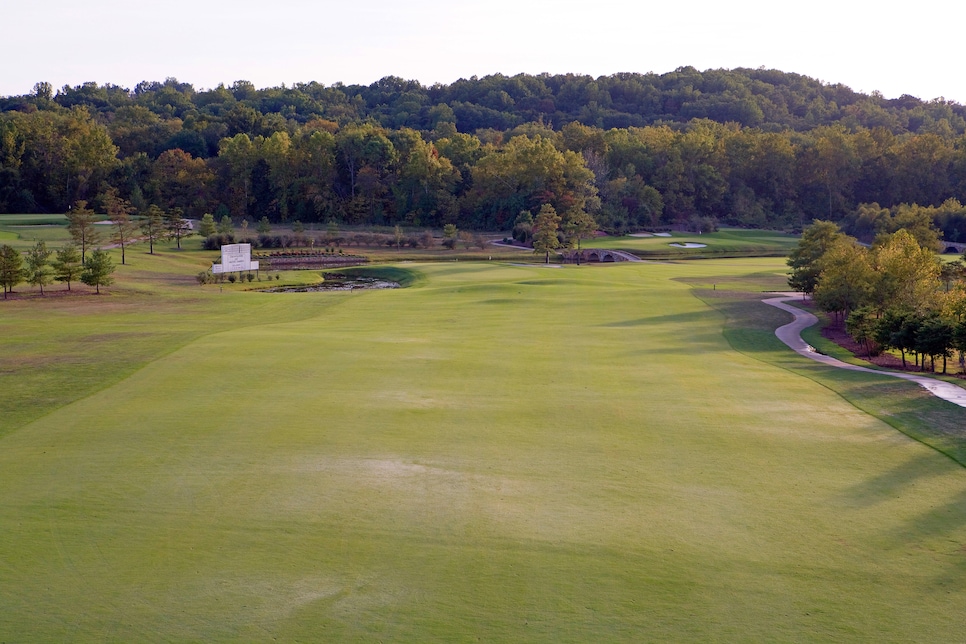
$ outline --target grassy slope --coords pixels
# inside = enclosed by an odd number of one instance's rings
[[[157,331],[173,327],[172,343],[189,343],[105,389],[0,437],[0,609],[0,639],[326,639],[763,640],[956,640],[962,633],[961,607],[966,596],[966,477],[960,467],[853,407],[827,387],[752,355],[735,352],[721,332],[726,318],[673,278],[769,284],[781,261],[744,260],[670,266],[648,265],[554,269],[465,264],[422,266],[428,280],[417,288],[359,294],[239,294],[202,289],[184,301],[158,285],[154,301],[179,309],[168,317],[134,293],[128,323]],[[20,303],[13,324],[42,356],[57,356],[52,339],[73,332],[75,322]],[[753,328],[741,348],[750,353],[780,353],[766,335]],[[125,328],[107,312],[90,307],[104,334]],[[93,361],[113,344],[107,340],[77,349]],[[246,314],[218,334],[227,312]]]

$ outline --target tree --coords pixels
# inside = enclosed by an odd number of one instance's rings
[[[267,234],[271,232],[271,225],[267,216],[263,216],[259,221],[257,225],[256,229],[259,234]]]
[[[810,295],[815,289],[821,271],[820,264],[822,258],[830,247],[845,236],[834,222],[829,221],[815,220],[810,226],[805,229],[799,242],[788,258],[787,263],[791,270],[788,280],[789,286],[795,290]]]
[[[71,288],[71,282],[79,278],[82,272],[81,255],[75,244],[69,242],[56,252],[56,256],[52,264],[54,271],[54,280],[62,282],[66,282],[70,292]]]
[[[873,297],[875,304],[880,311],[892,306],[922,314],[931,307],[939,288],[940,263],[932,250],[921,247],[915,237],[903,228],[894,234],[878,238],[872,252],[872,260],[876,275]]]
[[[953,341],[952,346],[959,352],[961,369],[966,373],[966,320],[961,320],[954,326]]]
[[[115,188],[109,188],[103,198],[104,204],[113,227],[111,241],[120,247],[122,256],[122,265],[126,264],[125,246],[130,243],[135,231],[135,226],[129,218],[133,208],[128,200],[121,198]]]
[[[0,246],[0,284],[2,284],[4,291],[4,299],[7,299],[7,293],[12,292],[14,287],[23,280],[24,274],[22,269],[23,261],[21,254],[12,247],[8,245]]]
[[[581,239],[591,237],[597,228],[597,224],[594,218],[586,212],[581,210],[569,210],[564,215],[562,219],[562,226],[568,246],[579,250]]]
[[[962,279],[966,273],[966,267],[960,259],[943,263],[940,268],[940,278],[945,286],[945,292],[949,292],[951,282]]]
[[[41,240],[36,242],[35,246],[27,252],[26,261],[26,265],[24,269],[24,276],[27,282],[35,286],[39,286],[41,295],[44,295],[44,286],[52,283],[54,275],[49,260],[52,251],[48,250],[44,241]]]
[[[154,243],[164,238],[166,230],[163,214],[160,208],[156,204],[151,204],[141,221],[140,228],[145,237],[149,242],[149,254],[153,254]]]
[[[943,375],[947,371],[947,360],[954,342],[954,325],[948,320],[935,314],[925,318],[916,335],[916,350],[924,355],[931,356],[931,369],[935,372],[935,356],[943,356]],[[925,365],[923,359],[923,370]]]
[[[200,220],[198,231],[199,235],[206,238],[216,232],[216,225],[213,217],[211,213],[205,213]]]
[[[866,249],[858,245],[854,239],[844,236],[829,247],[819,262],[819,276],[813,294],[814,301],[822,310],[832,313],[843,313],[846,318],[854,308],[868,302],[872,291],[875,274],[869,260],[869,253]]]
[[[168,237],[177,240],[177,249],[181,250],[181,239],[191,235],[191,226],[190,222],[182,217],[182,211],[179,207],[169,211],[164,214],[164,225]]]
[[[846,321],[846,329],[850,336],[857,342],[864,344],[866,349],[866,353],[870,358],[873,354],[873,343],[875,339],[876,319],[874,310],[868,306],[862,306],[852,311]]]
[[[79,200],[67,214],[69,232],[73,240],[81,249],[82,264],[86,262],[86,250],[100,242],[101,236],[95,227],[96,216],[93,210],[87,208],[87,201]]]
[[[524,244],[530,243],[533,235],[533,216],[530,210],[522,210],[516,218],[513,226],[512,235],[514,239]]]
[[[458,232],[457,227],[453,224],[446,224],[443,228],[443,244],[446,248],[453,249],[455,246],[457,240]]]
[[[917,320],[910,312],[901,310],[895,307],[889,307],[877,321],[873,333],[873,338],[880,346],[900,350],[904,370],[906,367],[906,352],[914,350],[915,346],[915,333],[918,326]]]
[[[545,253],[545,262],[549,264],[549,255],[550,251],[558,248],[560,244],[557,233],[559,227],[560,219],[552,205],[548,204],[544,204],[538,213],[533,225],[534,234],[533,239],[534,252],[541,253]]]
[[[223,215],[218,224],[217,229],[217,233],[224,235],[229,235],[234,232],[233,228],[233,224],[230,216],[226,214],[227,215]]]
[[[85,266],[81,276],[81,281],[89,286],[95,286],[96,291],[99,295],[99,288],[101,285],[108,286],[114,282],[112,275],[115,271],[115,267],[108,253],[101,249],[96,249],[91,253],[91,257]]]

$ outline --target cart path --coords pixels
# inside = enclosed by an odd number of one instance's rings
[[[898,372],[876,370],[849,364],[819,353],[801,338],[801,331],[819,322],[816,316],[808,312],[788,304],[788,301],[802,298],[800,293],[785,293],[762,300],[764,303],[788,312],[794,316],[793,321],[776,329],[775,334],[782,342],[799,354],[826,365],[849,370],[876,374],[908,380],[921,386],[937,397],[962,407],[966,407],[966,390],[953,384],[924,376]]]

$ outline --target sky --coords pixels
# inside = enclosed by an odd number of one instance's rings
[[[448,0],[259,0],[168,0],[158,4],[124,0],[5,0],[4,54],[0,60],[0,96],[27,94],[38,81],[48,81],[56,88],[91,81],[133,88],[139,81],[162,81],[171,76],[202,89],[246,79],[259,88],[304,82],[368,84],[391,74],[428,85],[497,73],[576,73],[597,76],[621,72],[664,73],[689,64],[700,70],[763,67],[801,74],[866,93],[879,90],[887,99],[909,94],[925,100],[941,97],[966,104],[966,75],[958,73],[962,48],[954,31],[966,16],[966,2],[933,3],[928,11],[869,0],[814,0],[808,4],[757,0],[616,1]]]

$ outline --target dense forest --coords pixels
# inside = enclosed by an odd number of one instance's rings
[[[103,194],[119,194],[143,213],[151,204],[196,218],[207,212],[237,219],[440,227],[451,222],[465,229],[509,230],[519,213],[549,204],[558,212],[586,211],[608,230],[718,222],[733,225],[798,229],[816,217],[840,222],[848,232],[867,239],[891,227],[896,219],[930,217],[949,241],[966,241],[966,209],[957,201],[966,191],[966,107],[950,101],[860,94],[846,87],[776,70],[698,70],[688,67],[664,74],[489,76],[429,87],[390,76],[368,86],[313,83],[258,89],[245,80],[203,91],[173,78],[129,88],[91,83],[57,90],[41,81],[29,95],[0,98],[0,212],[63,212],[81,199],[100,209]]]

